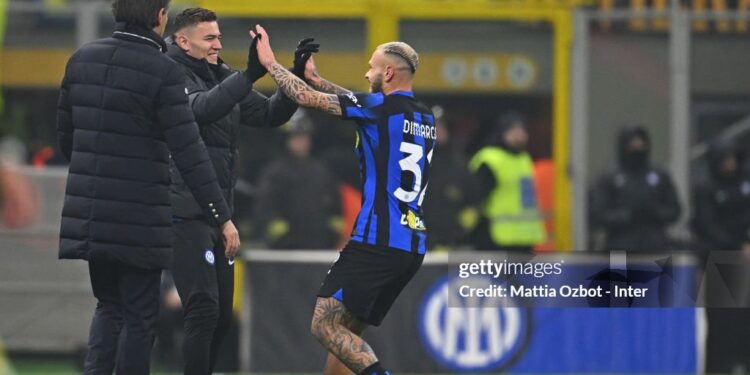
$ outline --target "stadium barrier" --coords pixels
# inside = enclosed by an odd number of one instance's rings
[[[448,297],[456,254],[437,253],[428,255],[421,269],[397,300],[382,326],[365,332],[365,336],[383,363],[398,372],[427,373],[482,371],[521,373],[697,373],[702,370],[705,335],[704,309],[693,307],[669,308],[591,308],[486,306],[482,308],[464,306]],[[245,295],[241,326],[240,354],[242,370],[254,372],[317,372],[324,366],[326,352],[309,333],[316,293],[327,271],[337,254],[331,251],[248,251],[243,254],[246,261]],[[573,253],[548,256],[564,257],[567,267],[610,266],[610,254]],[[695,274],[696,260],[688,255],[680,255],[673,271],[687,275]]]
[[[80,261],[60,261],[57,257],[60,221],[67,173],[67,167],[48,167],[41,170],[23,166],[19,171],[27,180],[31,193],[36,196],[37,207],[36,222],[22,228],[11,229],[0,226],[0,336],[7,350],[13,352],[40,352],[73,353],[86,345],[88,329],[95,302],[90,290],[87,263]]]
[[[366,336],[383,361],[396,371],[420,373],[479,371],[535,372],[696,373],[702,369],[705,340],[705,322],[702,309],[693,307],[675,308],[630,308],[500,307],[470,308],[446,298],[448,284],[459,253],[434,253],[427,256],[423,267],[399,298],[382,326],[367,332]],[[95,301],[91,295],[85,261],[58,261],[56,248],[66,172],[65,168],[27,169],[22,170],[40,198],[38,222],[21,230],[0,229],[0,337],[9,351],[72,353],[84,346]],[[281,251],[247,250],[243,252],[244,270],[239,276],[245,278],[237,289],[244,292],[239,311],[241,334],[239,350],[242,370],[257,372],[317,372],[323,367],[326,353],[309,333],[316,292],[327,270],[338,255],[336,251]],[[611,264],[609,253],[573,253],[544,255],[565,259],[569,267]],[[695,262],[686,254],[678,264],[680,273],[695,272]]]

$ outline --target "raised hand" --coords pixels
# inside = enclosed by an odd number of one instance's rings
[[[250,30],[250,35],[255,39],[257,36],[257,41],[256,45],[257,55],[261,64],[268,70],[276,61],[273,51],[270,45],[270,40],[266,31],[262,26],[256,24],[255,30],[257,31]]]
[[[313,53],[318,53],[320,45],[313,42],[315,38],[305,38],[299,42],[294,54],[294,60],[291,72],[301,79],[305,80],[307,63],[310,59]]]
[[[317,70],[317,68],[315,64],[313,56],[310,56],[307,60],[305,66],[304,75],[304,79],[308,82],[310,82],[315,79],[319,79],[321,78]]]
[[[261,78],[266,74],[267,70],[261,63],[258,57],[257,49],[256,47],[258,42],[259,36],[253,36],[252,41],[249,47],[248,51],[247,68],[246,73],[251,82],[254,82]],[[251,36],[253,35],[252,29],[250,32]]]

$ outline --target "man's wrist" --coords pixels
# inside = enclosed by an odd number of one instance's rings
[[[272,70],[273,66],[277,64],[278,63],[274,60],[268,64],[265,65],[266,70],[270,72]]]
[[[313,86],[315,87],[319,87],[322,81],[322,77],[316,74],[312,74],[311,77],[307,78],[306,76],[307,81]]]

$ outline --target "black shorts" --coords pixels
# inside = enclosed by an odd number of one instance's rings
[[[318,293],[319,297],[333,297],[340,301],[361,321],[370,325],[379,326],[400,293],[421,266],[423,259],[423,255],[386,247],[363,244],[358,242],[350,241],[340,253],[338,260],[333,264]]]

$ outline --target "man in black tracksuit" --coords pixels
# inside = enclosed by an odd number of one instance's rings
[[[676,191],[668,173],[652,166],[649,160],[651,146],[649,134],[646,129],[640,126],[622,128],[617,141],[618,169],[606,174],[601,177],[592,193],[591,214],[593,222],[603,227],[607,235],[606,250],[659,251],[670,251],[671,243],[666,232],[667,226],[679,218],[681,210]]]
[[[750,177],[742,172],[745,161],[744,150],[732,141],[720,140],[712,143],[707,156],[707,174],[705,179],[698,184],[693,197],[694,206],[693,229],[698,241],[698,249],[706,251],[705,258],[710,259],[710,251],[743,251],[746,256],[750,256]],[[707,308],[708,332],[706,344],[706,371],[713,373],[732,373],[738,369],[750,367],[750,348],[741,344],[750,341],[750,328],[745,324],[750,316],[750,309],[744,308]],[[718,297],[726,293],[727,287],[739,301],[748,297],[741,292],[748,281],[741,277],[716,280],[709,276],[706,285],[706,304],[710,307],[723,305],[723,301]],[[741,260],[743,256],[737,256],[738,265],[743,265]]]
[[[188,103],[183,74],[177,64],[165,56],[166,46],[161,38],[167,21],[168,0],[114,0],[113,11],[117,24],[112,37],[95,41],[80,48],[68,61],[60,91],[57,113],[58,140],[62,153],[70,162],[60,233],[59,258],[88,260],[92,291],[98,302],[91,325],[84,374],[111,374],[116,365],[118,375],[144,375],[149,373],[149,362],[158,310],[161,269],[170,264],[173,240],[169,169],[170,161],[179,170],[196,201],[198,212],[224,242],[228,253],[235,253],[239,245],[238,232],[230,220],[230,213]]]
[[[175,21],[175,33],[168,40],[168,55],[182,66],[183,74],[187,75],[186,86],[191,106],[231,213],[238,157],[239,124],[257,127],[274,127],[285,124],[297,109],[297,105],[279,92],[269,98],[252,89],[253,83],[265,74],[265,70],[253,56],[255,49],[251,47],[246,70],[238,72],[231,71],[218,56],[221,47],[219,27],[215,13],[201,8],[190,8],[179,14]],[[208,374],[213,371],[220,346],[232,320],[233,274],[234,259],[224,256],[223,246],[215,229],[206,222],[201,215],[198,203],[185,185],[177,169],[172,168],[172,200],[174,208],[175,258],[172,273],[183,304],[185,337],[183,356],[185,360],[185,374]]]

